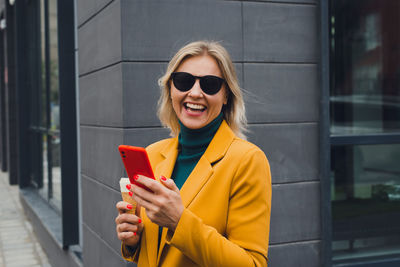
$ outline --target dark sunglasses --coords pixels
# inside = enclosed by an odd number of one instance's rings
[[[219,77],[211,75],[201,76],[203,77],[195,76],[186,72],[175,72],[171,74],[171,77],[175,87],[180,91],[184,92],[188,91],[192,88],[196,81],[196,79],[199,79],[201,88],[204,93],[208,95],[213,95],[219,92],[225,80]]]

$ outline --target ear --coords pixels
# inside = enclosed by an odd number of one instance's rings
[[[224,99],[223,104],[226,105],[227,105],[230,92],[230,91],[227,90],[225,86],[224,89]]]

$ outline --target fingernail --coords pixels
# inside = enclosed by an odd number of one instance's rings
[[[167,179],[166,177],[162,176],[161,175],[161,179],[164,181],[168,180]]]
[[[129,191],[131,188],[131,184],[127,184],[126,187]]]
[[[139,217],[138,222],[139,223],[143,222],[142,221]]]
[[[134,175],[134,179],[136,180],[140,177],[138,175]]]
[[[131,191],[127,194],[129,194],[129,196],[131,196],[132,198],[133,194]]]
[[[127,209],[131,210],[133,207],[131,204],[129,204],[125,207],[127,207]]]
[[[135,233],[137,232],[132,233],[134,234],[134,236],[138,235]]]

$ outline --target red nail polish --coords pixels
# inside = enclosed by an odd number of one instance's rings
[[[127,209],[131,210],[133,207],[131,204],[129,204],[125,207],[127,207]]]
[[[162,176],[161,175],[161,179],[164,181],[168,180],[165,178],[167,177]]]
[[[131,184],[127,184],[126,187],[129,191],[131,188]]]
[[[134,175],[133,179],[134,178],[136,180],[140,177],[138,175]]]
[[[133,195],[133,193],[132,192],[127,193],[130,194],[128,195],[132,197]]]
[[[142,221],[139,217],[138,222],[139,223],[143,222]]]
[[[137,234],[136,232],[133,233],[135,237]]]

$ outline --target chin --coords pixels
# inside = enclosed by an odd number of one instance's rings
[[[203,125],[193,124],[185,124],[186,127],[190,129],[199,129],[203,127]]]
[[[196,122],[190,121],[182,121],[182,122],[187,128],[192,129],[199,129],[207,125],[206,124],[205,122],[201,122],[197,121]]]

